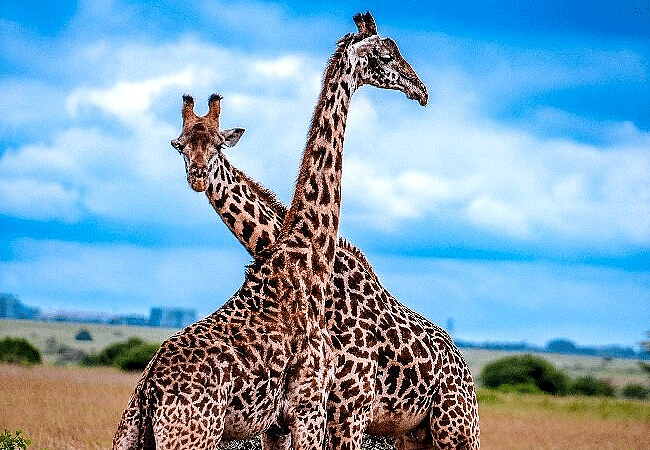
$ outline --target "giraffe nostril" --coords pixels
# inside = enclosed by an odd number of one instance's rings
[[[197,166],[193,166],[189,168],[189,173],[193,176],[199,177],[203,177],[207,176],[207,168],[205,167]]]

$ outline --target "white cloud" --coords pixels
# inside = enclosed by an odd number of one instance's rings
[[[258,61],[253,64],[253,68],[262,75],[274,79],[278,79],[297,78],[301,69],[301,60],[297,57],[293,55],[286,55],[274,60],[270,60]]]
[[[482,116],[468,103],[463,107],[450,96],[432,96],[434,100],[425,110],[408,112],[410,104],[397,97],[374,108],[383,111],[372,120],[366,120],[361,132],[351,124],[344,171],[344,202],[352,198],[356,205],[347,209],[358,216],[364,227],[371,225],[379,229],[391,228],[396,231],[410,220],[448,222],[484,230],[499,237],[557,247],[565,245],[609,251],[631,245],[643,246],[650,244],[650,223],[647,219],[650,205],[650,156],[647,151],[650,135],[626,124],[611,124],[612,129],[624,130],[615,141],[598,146],[579,142],[567,137],[549,139],[513,125],[500,124]],[[452,87],[437,91],[454,92]]]
[[[344,200],[349,226],[376,227],[399,233],[408,223],[447,222],[471,231],[479,228],[498,237],[540,244],[606,247],[647,245],[650,241],[649,208],[650,136],[628,122],[607,122],[602,144],[585,144],[572,139],[570,130],[592,130],[600,124],[556,110],[539,110],[537,114],[549,127],[565,123],[567,131],[550,137],[530,127],[490,119],[486,101],[498,99],[498,89],[515,96],[531,89],[542,90],[564,84],[579,85],[583,76],[594,82],[609,77],[605,70],[624,60],[617,77],[642,77],[636,55],[623,52],[597,53],[590,62],[573,66],[574,50],[564,51],[565,62],[554,60],[550,52],[523,51],[526,63],[517,63],[512,54],[494,47],[482,61],[490,61],[486,76],[476,77],[474,65],[453,60],[471,44],[464,42],[445,56],[450,59],[439,68],[430,63],[418,72],[427,74],[432,103],[424,110],[400,94],[366,87],[354,96],[349,114],[344,175]],[[71,45],[57,66],[83,81],[54,99],[69,115],[56,130],[0,155],[0,180],[6,185],[49,186],[41,208],[33,208],[33,196],[16,189],[4,208],[9,215],[51,218],[57,209],[69,222],[87,214],[139,223],[175,223],[175,215],[165,215],[165,208],[181,212],[196,223],[215,219],[198,209],[206,206],[187,190],[182,163],[168,143],[180,131],[180,95],[187,90],[195,95],[198,115],[204,112],[206,98],[214,91],[224,94],[222,121],[225,127],[241,126],[248,130],[236,148],[227,151],[234,162],[288,201],[297,169],[327,54],[313,57],[287,52],[261,56],[225,48],[188,35],[157,45],[105,39]],[[515,73],[526,73],[531,77],[517,78],[506,88],[503,81]],[[281,9],[270,20],[286,21]],[[13,83],[4,87],[22,86],[25,92],[32,84]],[[124,10],[120,20],[127,20],[131,12]],[[13,123],[25,123],[26,119],[16,116]],[[546,62],[549,71],[535,71]],[[229,20],[239,17],[235,7]],[[117,127],[106,116],[117,119]]]
[[[80,106],[91,105],[97,107],[127,123],[135,118],[142,117],[143,113],[149,115],[153,97],[172,87],[181,88],[189,88],[198,76],[195,69],[189,67],[181,72],[169,74],[134,82],[120,81],[109,89],[78,88],[71,93],[66,102],[67,111],[74,116],[78,114]]]
[[[471,222],[480,227],[484,227],[494,231],[519,238],[528,238],[530,234],[530,230],[526,218],[514,207],[498,200],[482,196],[471,201],[466,210],[467,216]]]
[[[66,223],[74,222],[83,214],[79,202],[79,193],[75,190],[64,187],[61,183],[49,182],[42,182],[37,180],[23,179],[4,180],[0,178],[0,213],[24,219],[52,221],[62,221]]]

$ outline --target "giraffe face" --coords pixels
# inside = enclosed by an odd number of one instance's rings
[[[428,101],[428,93],[426,87],[409,64],[402,56],[395,42],[389,38],[382,38],[375,34],[368,37],[353,45],[352,48],[358,58],[357,71],[360,84],[370,84],[379,88],[400,90],[405,93],[408,98],[416,100],[424,107]]]
[[[196,116],[193,111],[193,98],[186,94],[183,98],[183,130],[180,136],[170,143],[183,156],[188,184],[197,192],[202,192],[208,187],[208,165],[211,159],[220,155],[223,146],[231,147],[236,144],[243,133],[245,129],[237,128],[219,131],[220,96],[212,95],[209,102],[210,110],[206,116],[202,117]]]

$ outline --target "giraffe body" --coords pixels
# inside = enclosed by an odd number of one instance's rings
[[[333,449],[359,447],[361,432],[394,437],[398,449],[441,448],[479,448],[478,413],[473,381],[464,359],[446,332],[399,302],[381,284],[369,263],[360,251],[340,238],[334,256],[331,295],[326,297],[324,316],[336,357],[335,376],[327,404],[329,445]],[[208,159],[206,195],[215,210],[238,239],[254,257],[259,258],[273,244],[280,233],[287,210],[272,193],[230,164],[221,149],[214,149]],[[332,126],[344,123],[347,112],[347,102],[337,109],[337,95],[332,90],[318,101],[329,113],[312,121],[312,128],[327,121]],[[283,434],[283,426],[274,426],[267,432],[263,441],[266,448],[285,448],[291,443]],[[347,71],[333,69],[330,63],[324,81],[324,90],[329,85],[340,85],[345,79],[332,80],[332,74]],[[179,140],[191,141],[194,137],[192,129],[184,129]],[[322,130],[317,133],[337,135],[337,131]]]
[[[235,295],[212,315],[194,324],[165,341],[145,370],[123,415],[113,441],[113,449],[214,449],[224,437],[248,437],[280,426],[289,431],[292,447],[296,450],[320,448],[324,440],[327,394],[330,390],[334,363],[332,345],[325,323],[324,307],[331,280],[339,221],[343,134],[351,94],[359,85],[380,82],[391,88],[401,87],[397,79],[377,80],[385,74],[367,70],[366,48],[375,38],[364,29],[366,23],[359,14],[355,19],[361,33],[345,37],[331,61],[327,72],[351,69],[349,82],[327,84],[314,114],[292,201],[275,242],[248,267],[244,283]],[[191,145],[222,146],[226,139],[218,130],[218,119],[206,121],[218,131],[211,133],[193,112],[193,99],[184,96],[183,123],[196,131],[200,138],[191,143],[176,140],[175,145],[187,159],[198,150]],[[188,182],[197,191],[204,189],[202,164],[188,165]],[[218,117],[220,110],[219,98],[212,98],[207,119]],[[427,102],[410,78],[406,93]],[[409,75],[419,81],[403,58]]]

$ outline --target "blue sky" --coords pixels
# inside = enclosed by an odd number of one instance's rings
[[[452,317],[457,339],[525,341],[539,345],[559,336],[584,344],[637,344],[650,328],[650,36],[649,2],[604,2],[597,4],[554,2],[326,2],[135,2],[117,1],[39,2],[5,0],[0,7],[0,232],[0,292],[10,292],[41,309],[147,313],[152,306],[188,306],[208,315],[238,289],[249,257],[225,229],[204,197],[187,187],[182,160],[168,142],[179,134],[181,95],[187,91],[196,97],[198,113],[205,113],[208,96],[215,91],[224,95],[221,126],[247,128],[238,146],[227,151],[232,162],[288,201],[324,68],[338,38],[353,30],[352,14],[370,9],[382,36],[391,36],[430,90],[430,104],[424,109],[399,93],[364,87],[355,94],[349,115],[344,171],[341,233],[363,249],[387,287],[404,302],[443,326]]]

